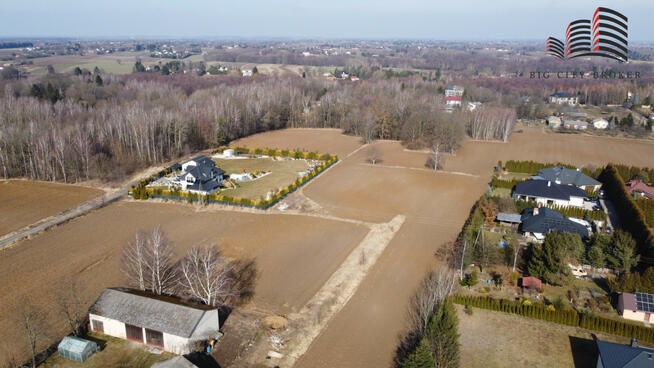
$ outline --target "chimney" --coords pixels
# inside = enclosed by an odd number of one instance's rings
[[[548,181],[547,186],[550,187],[551,187],[551,181]]]
[[[632,338],[631,340],[631,344],[630,346],[634,348],[637,348],[638,346],[638,342],[636,338]]]

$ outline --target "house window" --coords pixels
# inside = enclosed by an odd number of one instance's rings
[[[148,345],[152,345],[163,348],[164,344],[163,337],[163,333],[155,330],[147,329],[148,328],[145,329],[146,335],[146,340]]]
[[[91,320],[91,322],[92,330],[97,332],[104,333],[103,322],[96,320]]]
[[[191,176],[187,176],[186,178],[186,182],[189,183],[193,183],[195,181],[193,177]]]
[[[125,324],[126,334],[126,338],[129,340],[135,341],[143,343],[143,331],[141,327],[136,326],[128,324]]]

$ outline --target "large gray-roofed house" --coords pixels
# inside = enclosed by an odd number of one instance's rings
[[[556,184],[555,182],[547,180],[528,180],[523,182],[517,183],[513,191],[513,196],[515,199],[528,200],[532,200],[544,206],[547,205],[570,206],[583,207],[586,196],[586,192],[578,187],[571,185]]]
[[[219,329],[219,323],[218,310],[214,307],[184,302],[176,298],[159,296],[140,291],[120,288],[110,288],[104,290],[91,307],[89,313],[92,330],[105,334],[151,345],[176,353],[187,353],[191,351],[191,344],[195,341],[208,339],[214,337]]]
[[[596,342],[598,353],[597,368],[649,368],[654,367],[654,349],[638,346],[634,338],[631,345],[618,344],[597,339]]]
[[[534,177],[534,179],[541,179],[564,185],[573,185],[582,189],[590,188],[597,189],[601,186],[600,182],[585,174],[578,169],[571,169],[561,166],[552,167],[538,170],[538,176]]]
[[[575,234],[579,234],[582,238],[589,238],[589,232],[586,227],[578,223],[572,221],[566,218],[560,212],[544,207],[540,208],[536,208],[526,209],[521,216],[521,220],[520,231],[526,234],[531,234],[537,239],[543,239],[544,235],[552,231],[567,232]]]

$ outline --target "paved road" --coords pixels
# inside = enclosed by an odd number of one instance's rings
[[[622,228],[620,221],[616,212],[615,208],[612,203],[608,200],[600,198],[600,203],[603,209],[607,214],[607,226],[610,226],[614,230]]]
[[[8,237],[0,240],[0,249],[15,242],[36,234],[49,228],[58,225],[76,217],[87,213],[103,206],[126,195],[133,183],[115,192],[93,200],[86,202],[78,207],[40,224]]]

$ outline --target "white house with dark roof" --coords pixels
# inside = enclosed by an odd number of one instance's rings
[[[545,207],[526,209],[521,216],[521,221],[519,229],[525,236],[534,238],[539,241],[543,240],[545,235],[553,231],[566,232],[579,235],[583,238],[589,238],[589,231],[587,227],[583,225],[565,218],[560,212]]]
[[[136,290],[120,288],[108,288],[103,291],[88,311],[91,329],[96,332],[156,347],[177,354],[186,354],[192,352],[195,343],[215,338],[219,330],[219,317],[218,310],[214,307],[184,302],[177,298],[160,296]]]
[[[534,201],[538,204],[545,206],[550,205],[563,206],[584,207],[584,201],[586,197],[586,191],[573,185],[557,184],[549,180],[529,180],[523,182],[517,183],[513,191],[513,198],[528,201]]]
[[[629,293],[621,293],[618,297],[618,312],[623,318],[640,322],[650,322],[654,321],[651,317],[651,314],[654,313],[654,294],[641,293],[637,292],[635,294]]]
[[[175,167],[175,169],[181,169],[180,174],[172,180],[172,183],[180,186],[182,190],[199,194],[209,194],[214,192],[219,189],[222,183],[225,171],[215,166],[215,162],[206,156],[202,155],[195,158]]]

